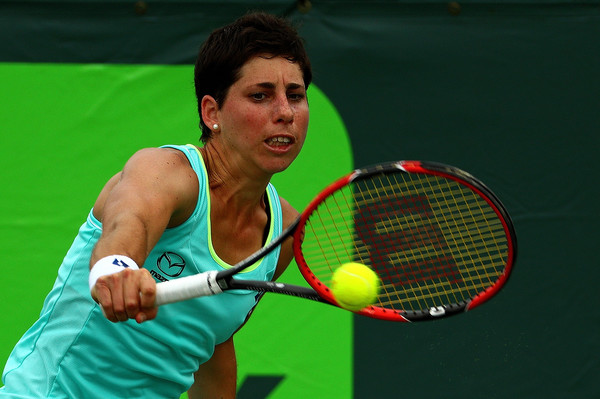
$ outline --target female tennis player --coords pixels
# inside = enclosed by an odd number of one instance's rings
[[[195,67],[195,82],[204,146],[170,146],[140,150],[129,159],[122,170],[106,183],[59,269],[56,283],[44,302],[40,317],[15,346],[5,367],[0,397],[39,398],[88,398],[92,397],[175,398],[187,390],[190,398],[207,397],[234,398],[236,390],[236,364],[233,337],[251,313],[260,296],[250,291],[235,291],[173,304],[159,309],[154,307],[156,283],[205,271],[226,269],[261,248],[296,218],[297,212],[279,196],[269,181],[273,175],[286,169],[299,154],[305,139],[309,118],[306,91],[311,81],[311,67],[303,45],[295,29],[284,19],[255,12],[213,32],[201,48]],[[293,254],[288,240],[279,248],[243,273],[249,279],[274,280],[284,271]]]

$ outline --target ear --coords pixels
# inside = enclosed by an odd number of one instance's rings
[[[202,119],[206,126],[210,128],[215,124],[219,124],[218,115],[219,107],[217,101],[213,97],[209,95],[205,95],[201,101],[201,111]]]

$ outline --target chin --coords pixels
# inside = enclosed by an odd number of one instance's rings
[[[274,174],[282,172],[286,170],[292,163],[295,158],[295,157],[292,159],[280,159],[276,161],[272,162],[267,166],[266,165],[266,169],[270,174]]]

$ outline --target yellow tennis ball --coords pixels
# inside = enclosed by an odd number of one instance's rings
[[[335,299],[341,307],[353,311],[358,311],[372,304],[376,301],[379,291],[380,281],[376,273],[368,267],[360,263],[351,262],[344,264],[334,271],[331,284],[331,290]]]

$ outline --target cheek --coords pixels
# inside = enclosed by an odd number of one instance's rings
[[[248,129],[254,130],[265,126],[265,118],[258,112],[247,112],[249,113],[244,113],[243,118],[244,127]]]
[[[232,113],[239,123],[243,124],[244,127],[251,128],[264,125],[266,119],[265,112],[259,107],[248,106],[247,104],[240,104],[236,111],[237,112]]]
[[[227,120],[228,126],[234,130],[239,132],[244,135],[248,135],[249,131],[265,125],[265,117],[261,111],[241,103],[234,104],[230,103],[229,106],[236,110],[233,112],[227,112],[228,117]]]
[[[309,112],[307,107],[303,107],[303,108],[298,110],[298,112],[296,112],[296,122],[300,130],[304,132],[304,137],[306,134],[306,132],[308,128],[309,120]]]

